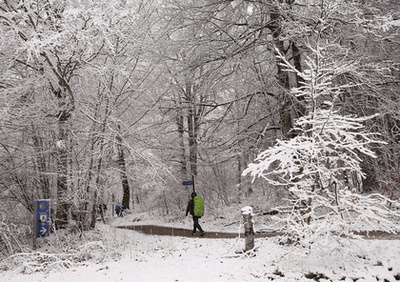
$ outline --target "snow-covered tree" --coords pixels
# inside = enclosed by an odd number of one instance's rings
[[[332,50],[341,46],[321,40],[315,42],[314,46],[308,46],[311,54],[306,60],[304,71],[300,72],[281,56],[285,70],[295,72],[304,82],[302,86],[292,89],[292,95],[304,99],[307,114],[295,120],[295,137],[288,140],[277,140],[276,145],[259,154],[255,163],[249,165],[243,175],[250,174],[254,177],[261,177],[267,180],[270,184],[287,187],[290,205],[288,209],[282,210],[284,215],[282,218],[287,234],[306,243],[313,243],[318,238],[329,236],[353,235],[362,230],[382,230],[388,232],[396,232],[399,228],[392,222],[393,217],[400,217],[399,211],[390,209],[400,204],[378,194],[365,195],[357,192],[357,184],[365,175],[361,168],[361,154],[376,158],[372,146],[380,143],[377,134],[366,132],[362,123],[372,118],[376,115],[361,117],[344,115],[336,104],[339,96],[347,89],[355,86],[351,83],[336,83],[336,78],[344,74],[357,72],[358,65],[347,61],[345,56],[341,59],[330,55]]]
[[[87,212],[91,205],[95,222],[96,205],[101,199],[105,187],[109,188],[112,177],[103,177],[107,169],[121,178],[123,189],[122,203],[126,209],[131,201],[127,177],[129,166],[124,166],[130,156],[125,152],[126,161],[122,152],[131,147],[125,139],[133,134],[132,127],[149,112],[149,104],[155,104],[144,83],[155,64],[148,46],[154,45],[153,35],[155,37],[158,1],[129,1],[109,0],[105,1],[47,0],[43,1],[0,1],[0,33],[7,42],[0,43],[1,70],[0,75],[0,95],[13,111],[5,112],[4,119],[20,124],[2,135],[8,137],[7,146],[18,148],[7,153],[14,162],[18,160],[30,167],[17,172],[23,176],[24,189],[17,190],[15,198],[33,211],[32,203],[34,198],[52,198],[56,225],[62,227],[68,223],[76,208]],[[10,138],[11,134],[21,135],[25,136],[21,146],[14,146],[15,138]],[[13,104],[24,106],[21,117],[16,118]],[[20,148],[36,148],[38,153],[25,152]],[[40,168],[39,172],[28,176],[27,172],[34,171]],[[17,196],[24,191],[26,197]],[[113,150],[117,156],[113,159]],[[31,128],[36,130],[32,135]],[[21,119],[27,115],[26,121]]]

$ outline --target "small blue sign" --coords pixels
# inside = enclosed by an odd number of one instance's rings
[[[36,221],[36,237],[42,237],[49,236],[50,230],[50,201],[48,200],[38,200],[36,210],[37,208]]]
[[[193,181],[184,181],[183,180],[182,185],[186,186],[191,185],[193,185]]]

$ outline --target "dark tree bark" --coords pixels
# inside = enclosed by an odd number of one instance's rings
[[[57,228],[64,228],[68,223],[68,213],[70,205],[68,202],[68,161],[67,163],[68,155],[68,123],[75,106],[73,93],[68,83],[68,77],[71,77],[74,70],[68,71],[62,67],[62,63],[60,61],[56,66],[45,52],[42,52],[41,55],[45,60],[58,81],[58,85],[55,87],[50,83],[53,93],[58,100],[58,113],[56,117],[58,125],[57,150],[57,208],[55,224]]]
[[[68,152],[67,147],[68,134],[67,123],[71,113],[66,110],[60,112],[58,119],[58,129],[57,152],[57,202],[56,223],[56,228],[61,228],[65,227],[68,223],[68,212],[69,206],[67,198],[68,198],[68,190],[67,179],[68,171],[67,156]]]
[[[179,141],[180,157],[179,164],[180,162],[180,169],[181,179],[184,181],[188,177],[186,153],[184,137],[185,128],[184,127],[184,119],[181,108],[181,103],[179,103],[179,110],[176,116],[176,121]]]
[[[39,178],[40,188],[42,192],[42,195],[41,195],[43,199],[50,199],[50,186],[49,179],[47,176],[47,162],[46,157],[44,151],[45,143],[44,145],[43,137],[38,134],[40,133],[36,131],[34,126],[32,126],[34,132],[32,137],[34,146],[37,154],[36,163],[37,168],[39,173]]]
[[[198,132],[198,127],[196,124],[198,120],[198,119],[195,115],[195,109],[189,108],[187,119],[188,121],[188,133],[189,139],[188,137],[189,149],[189,155],[190,171],[192,175],[197,176],[197,160],[198,146],[197,142]]]
[[[185,96],[187,101],[189,105],[187,115],[188,136],[189,158],[190,174],[197,177],[198,150],[198,139],[200,127],[201,116],[202,110],[202,106],[196,102],[196,91],[194,85],[190,82],[186,82]],[[202,97],[199,97],[199,102],[201,102]]]
[[[116,138],[117,144],[117,163],[120,171],[121,183],[122,181],[123,194],[122,205],[123,209],[130,209],[130,188],[128,179],[125,159],[124,152],[122,144],[122,138],[118,133]],[[118,132],[119,134],[120,128],[120,127],[118,124]]]
[[[286,138],[293,138],[291,131],[293,127],[291,108],[292,103],[291,98],[289,95],[290,85],[288,72],[284,70],[282,65],[283,61],[277,56],[277,72],[276,76],[278,83],[282,90],[279,96],[280,103],[279,112],[281,121],[281,125],[282,135]],[[280,55],[285,56],[288,50],[285,50],[284,41],[281,40],[281,33],[282,31],[280,19],[281,16],[276,6],[274,11],[270,13],[271,17],[271,23],[270,28],[276,49],[278,49]],[[274,55],[278,55],[277,51]]]

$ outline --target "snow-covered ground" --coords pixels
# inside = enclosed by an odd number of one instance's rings
[[[43,244],[39,252],[33,254],[19,255],[2,262],[1,266],[0,281],[139,281],[295,281],[313,281],[319,277],[321,281],[381,281],[400,281],[400,240],[352,240],[344,239],[340,242],[330,242],[307,249],[290,245],[280,245],[277,238],[256,239],[256,251],[247,255],[240,252],[244,247],[244,238],[222,239],[177,237],[146,235],[133,231],[114,228],[115,225],[148,224],[191,228],[190,218],[168,221],[164,218],[155,219],[143,215],[137,223],[138,216],[128,215],[123,218],[113,218],[108,225],[98,224],[96,233],[99,239],[82,244],[79,248],[64,251],[65,256],[51,252],[49,245]],[[205,230],[238,231],[239,226],[231,225],[224,227],[220,222],[203,220],[201,224]],[[79,244],[78,235],[71,235]],[[339,243],[346,247],[338,248]]]

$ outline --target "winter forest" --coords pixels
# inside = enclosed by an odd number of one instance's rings
[[[205,198],[207,222],[224,219],[227,226],[237,218],[229,217],[245,206],[253,207],[255,215],[268,216],[282,234],[281,242],[311,248],[317,241],[359,237],[360,233],[370,230],[398,235],[400,215],[400,4],[397,0],[52,0],[0,0],[0,261],[19,254],[32,252],[32,240],[35,199],[49,199],[51,204],[51,233],[67,234],[74,229],[73,241],[89,240],[89,233],[108,223],[117,202],[123,207],[125,217],[143,214],[160,219],[173,219],[183,216],[192,187],[183,186],[182,182],[194,179],[197,194]],[[58,237],[59,250],[64,245]]]

